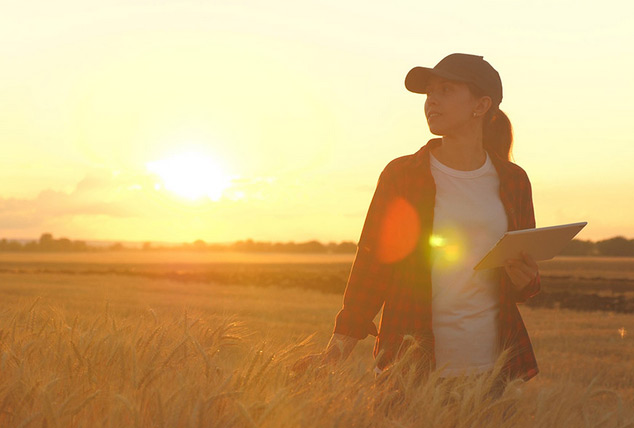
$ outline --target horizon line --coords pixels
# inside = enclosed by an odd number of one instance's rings
[[[131,240],[109,239],[91,239],[71,238],[64,236],[57,237],[49,232],[41,233],[40,238],[16,238],[0,237],[0,240],[24,242],[36,242],[40,241],[43,235],[50,234],[56,240],[63,239],[67,239],[73,242],[79,241],[88,244],[92,243],[95,244],[126,244],[124,243],[142,245],[147,243],[154,244],[177,245],[192,244],[199,241],[212,245],[229,245],[241,242],[246,242],[250,241],[256,243],[297,243],[318,242],[324,244],[328,244],[333,243],[338,244],[351,242],[356,244],[357,240],[350,239],[332,240],[321,240],[316,238],[301,240],[260,240],[252,238],[238,239],[231,241],[207,241],[201,238],[189,241],[175,241],[153,240]],[[623,235],[617,235],[610,237],[596,240],[588,239],[581,239],[575,238],[571,241],[578,241],[598,243],[598,242],[621,238],[629,241],[634,239],[626,237]]]

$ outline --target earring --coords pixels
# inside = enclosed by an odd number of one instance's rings
[[[473,112],[473,116],[474,118],[477,117],[477,113],[475,112]]]

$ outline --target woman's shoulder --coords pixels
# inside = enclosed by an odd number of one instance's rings
[[[431,140],[431,141],[414,153],[397,157],[389,162],[383,170],[382,175],[387,177],[397,175],[398,177],[411,172],[414,170],[429,170],[429,151],[435,140]]]
[[[501,179],[505,180],[524,181],[529,181],[528,175],[522,167],[515,163],[508,160],[503,160],[495,156],[490,156],[499,174]]]
[[[400,156],[390,161],[385,167],[383,171],[386,173],[397,173],[402,171],[406,169],[412,168],[414,166],[415,154],[406,155]]]

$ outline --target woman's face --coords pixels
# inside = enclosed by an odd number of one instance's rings
[[[436,135],[443,136],[463,133],[466,130],[472,129],[476,120],[473,113],[479,110],[479,100],[474,96],[465,83],[449,80],[434,76],[432,76],[429,81],[426,89],[427,97],[425,103],[425,113],[430,131]]]

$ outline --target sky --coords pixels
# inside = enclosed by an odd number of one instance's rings
[[[634,27],[630,22],[634,7],[629,1],[447,1],[443,2],[328,0],[281,1],[112,0],[0,1],[0,143],[0,238],[36,238],[45,232],[74,239],[123,241],[224,242],[246,239],[278,241],[357,241],[380,172],[391,159],[415,152],[431,138],[423,113],[424,96],[407,92],[402,81],[412,66],[433,66],[447,54],[461,52],[483,55],[500,73],[505,90],[501,108],[509,115],[515,130],[514,160],[528,172],[532,183],[537,226],[589,221],[577,238],[599,240],[619,235],[634,239],[634,138],[631,127],[634,110]]]

